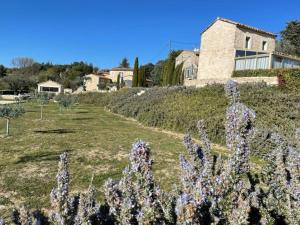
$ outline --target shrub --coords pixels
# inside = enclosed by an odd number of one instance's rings
[[[58,103],[60,107],[60,111],[62,111],[62,109],[65,109],[69,108],[73,105],[78,102],[78,97],[74,95],[62,94],[55,96],[55,99]]]
[[[104,185],[105,202],[101,204],[95,200],[95,188],[91,185],[86,193],[70,195],[69,184],[68,159],[66,152],[60,156],[57,177],[57,185],[50,194],[52,208],[49,212],[49,218],[39,211],[31,213],[23,206],[13,211],[12,222],[17,225],[33,224],[48,224],[49,220],[52,224],[68,225],[91,224],[153,225],[157,224],[174,225],[250,224],[264,224],[268,225],[283,224],[298,225],[300,218],[300,163],[300,154],[277,133],[271,134],[271,140],[275,147],[267,157],[268,163],[259,174],[254,175],[250,171],[250,141],[253,137],[255,117],[255,112],[239,101],[239,93],[235,82],[231,82],[226,85],[226,93],[230,101],[226,114],[226,141],[231,151],[230,157],[226,160],[221,157],[215,157],[211,152],[211,144],[206,131],[204,121],[199,121],[196,126],[200,134],[201,145],[194,143],[190,135],[186,135],[183,142],[187,150],[187,156],[179,156],[181,171],[181,185],[168,194],[161,190],[153,175],[153,163],[149,146],[144,141],[137,141],[133,146],[129,156],[130,164],[125,168],[121,181],[114,181],[110,178]],[[0,220],[0,224],[5,224],[4,220]]]
[[[291,69],[271,69],[251,70],[244,70],[234,71],[232,76],[235,77],[278,77],[280,86],[283,86],[293,90],[299,90],[300,86],[300,69],[298,68],[293,68]]]
[[[0,118],[2,118],[6,119],[6,136],[9,136],[10,134],[10,123],[11,119],[16,118],[22,116],[25,112],[24,108],[23,107],[20,103],[16,103],[18,104],[10,104],[0,105]]]

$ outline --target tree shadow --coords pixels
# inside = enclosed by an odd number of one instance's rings
[[[80,111],[76,112],[76,114],[88,114],[90,112],[86,111]]]
[[[95,118],[90,117],[87,117],[83,118],[74,118],[71,120],[80,121],[88,120],[92,120]]]
[[[43,130],[37,130],[33,131],[36,133],[47,134],[62,134],[75,133],[75,131],[71,129],[69,129],[59,128],[59,129]]]
[[[28,155],[22,156],[16,162],[16,164],[31,162],[52,161],[58,161],[59,159],[60,154],[64,153],[62,152],[66,152],[68,153],[72,151],[73,150],[65,150],[61,152],[39,152]]]

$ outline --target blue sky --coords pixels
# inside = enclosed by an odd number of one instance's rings
[[[277,33],[283,29],[287,21],[294,19],[300,19],[300,0],[294,0],[279,1],[273,0],[229,0],[225,1],[217,0],[203,1],[197,0],[77,0],[3,0],[0,4],[1,11],[0,16],[0,63],[9,66],[12,58],[20,56],[26,56],[34,58],[37,62],[68,63],[75,61],[84,61],[95,65],[101,68],[108,68],[117,66],[123,57],[129,57],[131,65],[137,55],[142,63],[153,62],[165,57],[168,51],[169,40],[173,41],[173,48],[180,49],[188,49],[199,45],[200,39],[200,32],[218,16],[227,18],[273,32]]]

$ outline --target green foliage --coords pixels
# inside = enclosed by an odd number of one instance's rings
[[[172,85],[174,84],[173,82],[177,81],[175,70],[175,65],[176,57],[183,51],[171,51],[169,55],[167,60],[164,64],[164,66],[162,76],[162,83],[160,83],[164,86]]]
[[[146,85],[146,71],[145,67],[140,67],[139,71],[138,80],[138,87],[145,87]]]
[[[3,118],[7,120],[6,129],[6,134],[8,137],[9,133],[9,123],[11,119],[16,118],[22,116],[25,112],[25,110],[23,106],[19,103],[15,104],[10,104],[0,105],[0,118]]]
[[[24,108],[23,107],[20,103],[16,103],[18,104],[8,104],[0,105],[0,117],[7,119],[17,118],[18,117],[22,116],[25,112]]]
[[[118,74],[117,79],[117,90],[119,90],[121,85],[120,82],[120,74]]]
[[[165,60],[161,60],[159,61],[155,64],[153,69],[150,74],[151,76],[152,81],[153,79],[153,84],[156,85],[160,85],[162,84],[162,80],[164,65],[166,62]]]
[[[130,66],[128,59],[126,58],[127,57],[123,58],[120,64],[120,67],[125,68],[129,68]]]
[[[29,92],[34,90],[37,84],[37,83],[33,78],[24,76],[25,75],[11,75],[4,77],[2,80],[3,83],[5,83],[8,89],[17,92]]]
[[[181,65],[176,66],[173,78],[173,80],[172,84],[175,85],[183,85],[183,63],[179,64]]]
[[[184,132],[189,131],[195,135],[197,131],[195,124],[200,119],[206,120],[208,134],[213,143],[225,145],[225,141],[224,136],[225,132],[224,121],[225,119],[223,114],[226,110],[227,100],[224,96],[223,85],[211,85],[202,88],[174,87],[167,88],[157,87],[145,89],[146,92],[140,96],[136,96],[141,89],[139,88],[125,89],[115,93],[103,95],[99,94],[84,96],[80,97],[80,102],[87,103],[97,104],[105,106],[113,112],[129,117],[135,118],[145,125],[162,128],[179,132]],[[241,85],[240,89],[241,93],[241,100],[247,105],[255,110],[258,116],[256,123],[260,131],[256,133],[257,137],[254,144],[257,150],[254,154],[263,155],[268,151],[269,144],[267,144],[271,130],[278,131],[291,141],[293,138],[295,128],[300,127],[300,116],[299,111],[300,97],[300,93],[285,87],[272,87],[261,84],[252,85]]]
[[[278,77],[280,86],[283,86],[289,89],[299,90],[300,84],[300,69],[296,68],[291,68],[293,69],[278,69],[258,70],[246,70],[234,71],[233,73],[233,77]]]
[[[139,61],[138,57],[136,57],[134,65],[133,78],[132,83],[132,87],[138,87],[138,83],[139,69]]]
[[[60,107],[60,109],[65,109],[69,108],[73,105],[78,102],[78,97],[73,95],[64,94],[60,94],[55,97],[55,99],[58,103]]]
[[[298,20],[292,20],[287,23],[286,27],[281,33],[282,38],[281,43],[281,45],[283,52],[293,55],[297,55],[300,56],[300,21]]]
[[[7,74],[7,69],[2,65],[0,65],[0,78],[6,76]]]

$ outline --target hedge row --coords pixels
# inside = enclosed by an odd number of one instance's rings
[[[232,75],[234,77],[276,77],[284,75],[286,75],[300,77],[300,68],[295,68],[291,69],[268,69],[250,70],[242,70],[234,71]]]
[[[136,94],[142,90],[137,88],[119,90],[119,92],[107,94],[95,93],[81,96],[79,100],[83,103],[91,103],[106,107],[113,112],[136,119],[145,125],[154,127],[158,127],[178,132],[190,132],[193,134],[197,134],[195,124],[200,118],[206,121],[208,133],[211,140],[215,143],[225,145],[225,139],[224,114],[228,102],[225,97],[222,85],[211,85],[203,88],[173,87],[167,88],[155,87],[150,89],[146,89],[145,93],[140,96]],[[263,84],[258,84],[254,85],[241,85],[241,100],[257,112],[258,117],[256,124],[261,130],[257,133],[261,138],[255,144],[261,146],[255,148],[264,153],[264,147],[262,143],[268,138],[271,130],[278,131],[283,134],[288,138],[292,138],[294,134],[294,130],[300,126],[300,92],[291,91],[285,88],[269,87]]]

